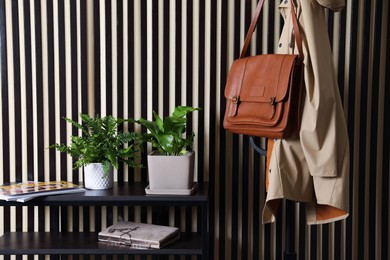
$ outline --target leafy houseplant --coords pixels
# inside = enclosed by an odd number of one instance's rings
[[[120,161],[124,162],[131,167],[138,167],[137,159],[138,145],[142,140],[140,135],[132,132],[119,132],[117,127],[128,120],[118,118],[117,119],[109,115],[104,117],[97,115],[95,119],[86,114],[80,114],[82,124],[79,123],[68,118],[63,118],[68,122],[82,131],[82,136],[72,136],[70,145],[62,144],[55,144],[49,147],[68,154],[75,159],[74,168],[77,168],[96,163],[102,164],[102,168],[105,175],[107,175],[113,167],[117,169]]]
[[[154,194],[182,194],[182,192],[192,191],[193,186],[194,166],[194,151],[192,151],[194,135],[193,131],[185,136],[187,121],[187,115],[192,112],[201,109],[188,106],[177,106],[171,115],[161,119],[157,113],[153,112],[154,121],[146,120],[142,118],[135,121],[147,128],[149,132],[143,135],[143,140],[150,143],[158,151],[152,151],[148,156],[149,187],[145,191]]]
[[[157,113],[153,111],[154,121],[145,120],[144,118],[134,121],[146,127],[150,132],[144,135],[144,140],[151,143],[153,147],[157,149],[161,154],[174,156],[181,155],[185,154],[187,151],[192,149],[193,143],[194,134],[193,132],[186,136],[187,137],[183,136],[185,132],[186,128],[187,120],[186,115],[196,110],[200,110],[200,108],[195,108],[188,106],[177,106],[174,110],[171,116],[167,116],[162,120]]]

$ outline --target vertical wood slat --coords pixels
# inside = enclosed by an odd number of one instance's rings
[[[210,182],[210,247],[215,259],[264,259],[281,258],[284,247],[284,210],[279,211],[276,224],[261,225],[261,213],[265,196],[263,185],[264,160],[251,151],[247,138],[225,132],[221,125],[225,104],[223,92],[229,67],[234,57],[237,57],[256,2],[247,0],[211,1],[149,0],[115,1],[91,0],[85,1],[51,0],[20,1],[0,0],[0,40],[1,128],[0,132],[1,156],[1,181],[67,178],[78,182],[83,175],[71,174],[70,163],[71,159],[45,148],[56,141],[67,141],[70,133],[75,134],[59,117],[66,116],[77,118],[79,113],[113,113],[121,117],[149,117],[154,109],[162,115],[168,115],[173,106],[182,103],[204,107],[203,111],[195,116],[188,126],[196,132],[197,164],[197,180]],[[389,255],[389,138],[386,134],[390,127],[385,114],[389,105],[389,77],[390,57],[388,37],[390,33],[388,23],[389,5],[387,1],[351,0],[340,14],[328,13],[328,26],[351,143],[351,215],[347,220],[330,225],[307,227],[304,221],[304,205],[297,206],[297,235],[296,250],[300,259],[387,259]],[[277,12],[277,3],[270,2],[265,5],[267,20],[260,21],[252,49],[252,53],[273,52],[281,26]],[[1,231],[20,230],[26,225],[28,230],[45,230],[48,217],[45,209],[23,211],[4,208],[0,213],[2,217]],[[106,216],[117,213],[117,208],[73,209],[64,212],[63,218],[73,217],[71,230],[89,229],[88,223],[95,213],[103,210],[105,215],[94,220],[96,229],[111,222]],[[119,182],[147,180],[147,170],[133,170],[121,165],[117,176]],[[120,208],[117,214],[145,220],[156,213],[143,208],[139,211],[128,208]],[[175,209],[174,219],[178,223],[184,219],[187,230],[196,217],[192,212]],[[94,68],[92,79],[87,76],[91,60]],[[94,29],[92,39],[87,32],[91,25]],[[90,57],[88,45],[92,44],[94,52]],[[82,222],[78,222],[79,213],[83,215]],[[93,111],[88,109],[88,103],[93,104]],[[87,89],[95,91],[92,97]],[[86,19],[92,17],[92,24]]]
[[[389,86],[390,82],[390,75],[389,71],[390,61],[390,42],[385,40],[389,38],[390,34],[390,26],[388,26],[390,7],[388,1],[383,1],[383,31],[383,37],[381,43],[382,49],[382,53],[381,57],[385,57],[380,64],[386,64],[381,66],[381,71],[388,71],[380,74],[384,76],[384,82],[381,82],[383,102],[384,106],[383,113],[387,112],[386,107],[388,108],[390,100],[390,93],[389,88],[385,89],[385,86]],[[382,243],[381,251],[381,255],[383,259],[389,258],[390,252],[389,253],[390,241],[388,234],[390,233],[390,216],[389,212],[390,204],[390,195],[388,187],[390,186],[389,174],[382,174],[382,196],[381,198],[382,202],[379,206],[382,213],[382,221],[381,225],[382,229],[382,233],[380,239]],[[386,173],[390,172],[389,161],[390,163],[390,136],[387,134],[390,129],[390,120],[386,120],[386,117],[383,117],[383,127],[382,131],[383,135],[382,161],[379,163],[382,169],[382,173]]]

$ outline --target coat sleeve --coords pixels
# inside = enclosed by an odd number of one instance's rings
[[[339,11],[344,8],[345,4],[345,0],[316,0],[320,5],[325,7],[333,11]]]

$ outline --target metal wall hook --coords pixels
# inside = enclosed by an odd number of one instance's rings
[[[267,155],[267,150],[265,149],[263,149],[255,144],[255,142],[253,136],[250,136],[249,139],[250,143],[254,150],[258,152],[260,155],[265,156]]]

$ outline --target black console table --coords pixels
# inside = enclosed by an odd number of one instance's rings
[[[208,184],[199,184],[195,193],[191,195],[146,195],[144,190],[147,185],[146,183],[127,183],[121,184],[115,183],[113,188],[108,190],[87,190],[83,193],[79,193],[60,195],[40,197],[24,203],[0,201],[0,206],[74,206],[175,206],[196,207],[201,210],[201,230],[199,233],[193,232],[182,233],[180,239],[169,245],[160,249],[133,249],[122,246],[117,246],[99,242],[97,232],[15,232],[5,233],[0,239],[0,255],[126,255],[130,254],[137,255],[197,255],[202,257],[202,259],[208,259]],[[54,220],[51,224],[53,230],[59,230],[59,216],[54,216]]]

